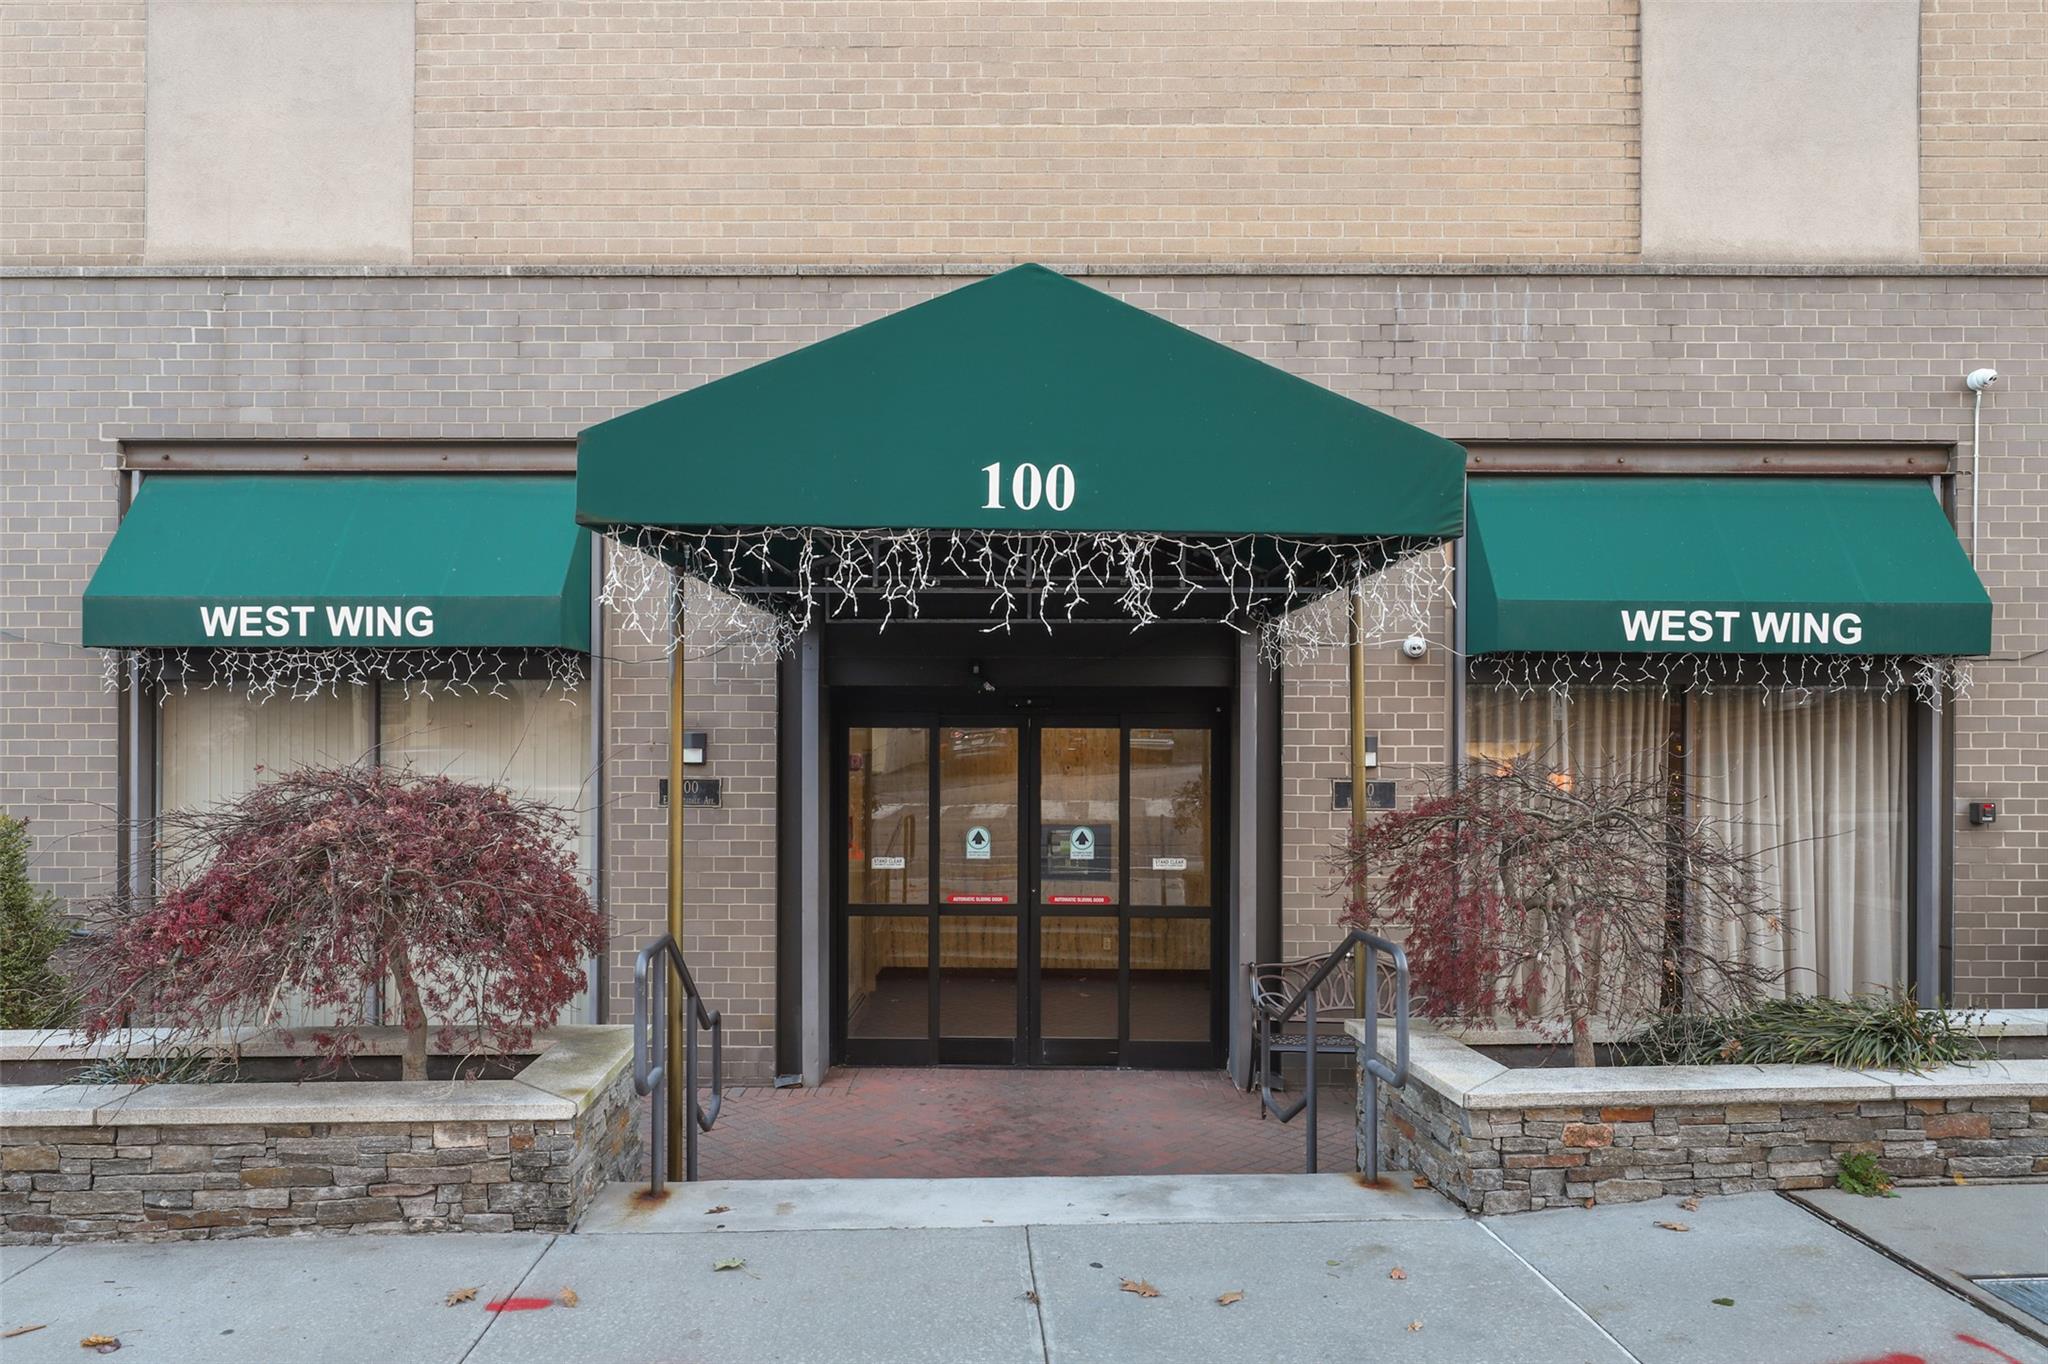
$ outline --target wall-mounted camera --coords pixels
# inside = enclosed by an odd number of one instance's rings
[[[1427,639],[1419,634],[1408,636],[1403,642],[1400,647],[1402,655],[1406,658],[1413,660],[1422,659],[1426,654],[1429,648]]]

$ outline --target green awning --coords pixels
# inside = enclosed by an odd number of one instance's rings
[[[574,523],[574,482],[567,477],[163,474],[146,478],[83,597],[83,643],[96,647],[563,647],[589,651],[590,536]]]
[[[580,435],[576,520],[607,532],[635,528],[791,527],[1157,532],[1190,536],[1264,534],[1330,539],[1455,537],[1462,526],[1464,457],[1461,447],[1038,266],[1022,266],[587,429]]]
[[[1992,605],[1927,482],[1913,479],[1673,477],[1476,477],[1470,484],[1466,641],[1469,654],[1513,651],[1968,655],[1989,651]]]

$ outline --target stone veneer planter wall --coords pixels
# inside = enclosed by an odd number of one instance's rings
[[[1866,1150],[1900,1182],[2048,1177],[2048,1059],[2009,1059],[1945,1068],[1923,1075],[1804,1066],[1509,1068],[1426,1024],[1412,1030],[1410,1080],[1399,1091],[1381,1082],[1381,1148],[1385,1166],[1414,1171],[1470,1210],[1492,1214],[1560,1206],[1639,1201],[1664,1196],[1813,1188],[1833,1184],[1838,1156]],[[2048,1032],[2048,1011],[2002,1011],[1980,1026],[1987,1036],[2037,1036]],[[1391,1028],[1381,1029],[1381,1053],[1392,1060]]]
[[[569,1230],[606,1182],[637,1176],[644,1101],[632,1092],[630,1028],[574,1025],[538,1036],[535,1059],[514,1079],[473,1081],[11,1086],[0,1091],[0,1244],[229,1238],[330,1232]],[[0,1033],[0,1061],[86,1055],[39,1033]],[[396,1052],[397,1029],[366,1029],[372,1053]],[[282,1045],[244,1047],[245,1054],[287,1054]]]

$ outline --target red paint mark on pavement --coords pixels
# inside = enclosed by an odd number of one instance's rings
[[[1865,1360],[1853,1361],[1852,1364],[1929,1364],[1923,1356],[1895,1352]]]
[[[2005,1364],[2023,1364],[2018,1359],[1996,1346],[1969,1334],[1959,1333],[1955,1336],[1958,1341],[1985,1351],[1994,1356]]]
[[[486,1310],[495,1313],[515,1311],[525,1311],[545,1309],[553,1305],[553,1300],[546,1298],[513,1297],[486,1303]]]

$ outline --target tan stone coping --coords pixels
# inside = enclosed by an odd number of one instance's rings
[[[1707,1106],[1731,1103],[1819,1102],[2000,1097],[2048,1097],[2048,1058],[1996,1060],[1939,1068],[1925,1074],[1801,1065],[1507,1067],[1433,1025],[1417,1023],[1410,1028],[1410,1078],[1466,1109],[1530,1109],[1602,1106]],[[1977,1030],[1987,1035],[2037,1035],[2021,1029],[2048,1028],[2048,1010],[2003,1010]],[[1391,1062],[1395,1050],[1391,1027],[1382,1025],[1379,1041],[1381,1055]],[[1346,1026],[1353,1038],[1363,1041],[1363,1024],[1352,1019]]]
[[[417,1082],[357,1082],[0,1086],[0,1126],[113,1126],[552,1121],[577,1118],[631,1068],[631,1028],[625,1025],[570,1025],[535,1035],[535,1059],[514,1078]],[[87,1045],[75,1033],[0,1030],[0,1060],[85,1060],[114,1053],[143,1057],[168,1046],[168,1035],[160,1030],[133,1030]],[[226,1034],[219,1040],[252,1057],[306,1055],[311,1049],[285,1043],[274,1029],[245,1029]],[[395,1055],[402,1049],[402,1029],[359,1029],[368,1055]]]
[[[1529,1045],[1565,1045],[1570,1039],[1564,1024],[1525,1025],[1436,1024],[1442,1033],[1472,1046]],[[1956,1021],[1967,1024],[1971,1032],[1982,1037],[2048,1037],[2048,1009],[1949,1010]],[[1614,1042],[1634,1031],[1636,1025],[1594,1020],[1590,1026],[1594,1042],[1602,1044]]]

